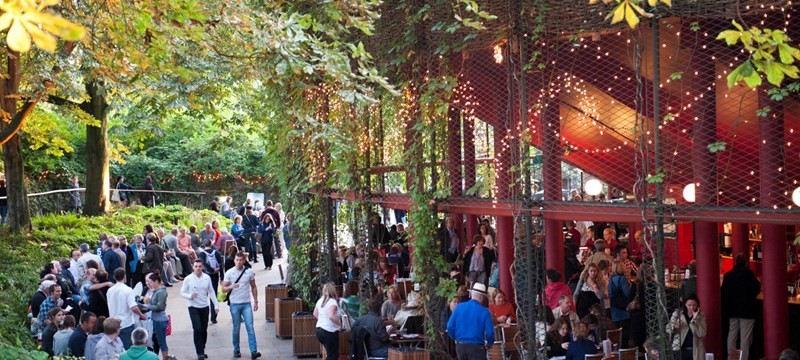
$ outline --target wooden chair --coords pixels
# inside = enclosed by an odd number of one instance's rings
[[[596,354],[586,354],[585,356],[585,360],[603,360],[604,356],[604,354],[603,353],[600,353]]]
[[[730,360],[742,360],[742,350],[738,349],[729,349],[728,351],[728,355],[727,359]]]
[[[603,356],[602,360],[619,360],[618,357],[617,353],[610,353],[612,354],[604,355],[604,358]]]
[[[494,328],[494,343],[492,347],[488,350],[487,356],[488,360],[505,360],[505,339],[504,335],[503,328],[498,326]]]
[[[634,347],[635,348],[620,349],[618,353],[619,357],[619,360],[638,360],[638,348]]]
[[[612,348],[615,350],[619,349],[620,345],[622,332],[622,328],[618,328],[618,329],[607,330],[606,338],[612,343]]]

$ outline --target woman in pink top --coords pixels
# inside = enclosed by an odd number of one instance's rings
[[[177,237],[178,243],[178,248],[180,252],[188,256],[192,263],[196,258],[196,254],[195,250],[191,246],[191,237],[188,235],[185,227],[182,227]]]

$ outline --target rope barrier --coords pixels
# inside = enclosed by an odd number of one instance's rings
[[[206,192],[194,192],[180,191],[158,190],[123,189],[119,189],[119,191],[124,192],[149,192],[171,194],[199,195],[206,195]],[[62,189],[43,192],[35,193],[31,193],[26,196],[33,197],[53,194],[62,193],[68,193],[77,191],[81,192],[85,192],[87,188],[73,188],[69,189]],[[7,199],[7,196],[0,197],[0,198],[1,199]],[[118,189],[109,189],[112,191]]]

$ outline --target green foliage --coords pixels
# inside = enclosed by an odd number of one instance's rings
[[[715,153],[726,150],[727,143],[723,141],[718,141],[707,145],[707,147],[711,153]]]
[[[0,358],[10,360],[44,360],[48,359],[48,354],[44,352],[36,350],[29,350],[21,347],[2,344],[0,344]]]
[[[9,234],[7,228],[0,228],[0,359],[42,359],[40,352],[28,352],[35,347],[29,334],[29,323],[26,315],[28,302],[35,291],[39,278],[39,273],[46,262],[69,256],[70,252],[84,242],[96,246],[98,236],[101,232],[117,235],[126,235],[130,240],[134,234],[142,233],[144,225],[164,226],[168,229],[173,225],[201,225],[214,219],[219,220],[222,226],[230,227],[230,221],[208,210],[199,211],[177,206],[172,206],[148,208],[133,206],[109,215],[98,217],[86,217],[73,214],[59,215],[47,215],[33,218],[33,232],[29,235]]]
[[[625,20],[632,30],[640,23],[640,17],[648,18],[652,18],[653,14],[648,12],[643,8],[645,0],[602,0],[604,4],[611,4],[616,1],[615,6],[606,17],[606,20],[611,19],[611,24],[615,24]],[[652,8],[654,8],[660,3],[671,7],[671,0],[647,0],[647,4]],[[594,4],[599,2],[599,0],[590,0],[589,3]]]
[[[646,177],[646,181],[651,184],[659,184],[663,183],[666,175],[662,170],[655,174],[651,174]]]
[[[768,83],[780,87],[785,77],[796,79],[800,76],[798,67],[794,64],[796,60],[800,60],[800,49],[792,45],[791,40],[784,31],[775,29],[752,27],[745,28],[733,19],[732,23],[735,28],[723,31],[717,36],[716,40],[724,40],[729,47],[740,43],[748,53],[748,59],[744,61],[727,76],[727,84],[729,89],[743,81],[751,88],[762,85],[762,76],[766,76]]]
[[[765,118],[770,115],[769,114],[771,111],[771,107],[767,106],[765,106],[756,110],[756,115],[759,117]]]
[[[767,90],[767,94],[769,95],[771,100],[776,101],[780,101],[787,97],[791,94],[800,92],[800,82],[792,82],[783,87],[778,88],[774,87]]]
[[[291,262],[291,272],[289,272],[291,288],[299,298],[303,299],[307,307],[312,308],[316,298],[317,290],[319,286],[319,272],[312,272],[311,259],[309,255],[313,249],[319,249],[316,243],[308,241],[298,245],[293,245],[289,250]]]

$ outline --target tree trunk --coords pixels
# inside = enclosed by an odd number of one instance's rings
[[[86,84],[86,91],[90,96],[90,100],[83,104],[82,108],[100,122],[100,126],[87,125],[87,143],[86,176],[85,185],[86,189],[84,211],[86,215],[103,215],[109,207],[109,157],[107,129],[108,125],[108,113],[109,105],[107,101],[104,83],[100,81],[94,81]]]
[[[29,231],[31,224],[28,199],[24,181],[25,181],[21,141],[18,134],[13,136],[2,145],[8,196],[9,225],[13,232]],[[6,48],[8,77],[0,80],[0,101],[3,111],[13,118],[17,112],[17,102],[21,73],[19,61],[19,54]],[[4,128],[13,125],[0,122]]]

